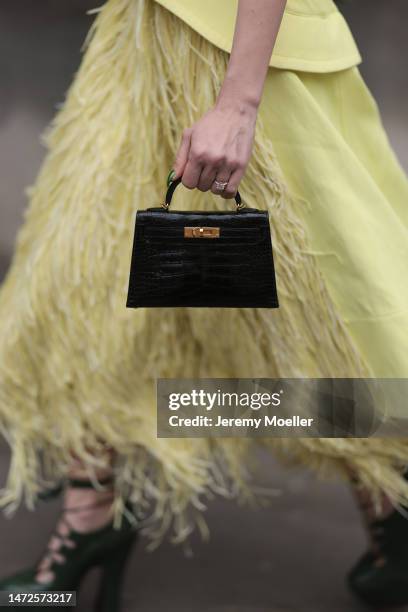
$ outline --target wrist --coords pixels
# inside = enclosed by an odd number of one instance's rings
[[[224,81],[216,100],[215,107],[220,110],[235,110],[242,114],[252,114],[258,110],[261,98],[261,93],[249,92],[243,86],[242,81],[227,76]]]

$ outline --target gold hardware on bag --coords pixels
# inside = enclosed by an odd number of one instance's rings
[[[220,227],[184,227],[184,238],[207,238],[211,239],[214,238],[219,238],[220,234]]]

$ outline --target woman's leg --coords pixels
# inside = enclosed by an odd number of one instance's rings
[[[96,471],[95,476],[100,483],[105,483],[100,488],[76,486],[69,483],[64,492],[62,509],[63,513],[56,526],[55,531],[50,540],[45,554],[37,567],[36,581],[42,584],[48,584],[54,577],[51,567],[54,560],[64,564],[65,558],[61,550],[64,543],[69,546],[74,546],[73,542],[68,539],[71,528],[80,533],[87,533],[101,528],[111,522],[113,517],[112,504],[114,497],[114,491],[112,461],[114,457],[113,452],[109,451],[107,458],[109,465]],[[70,483],[80,483],[89,481],[89,473],[83,464],[77,459],[73,459],[72,465],[67,475]]]
[[[375,522],[386,518],[392,514],[395,510],[395,507],[386,495],[382,495],[379,500],[375,503],[369,491],[365,488],[360,486],[357,479],[353,479],[351,483],[351,488],[355,501],[360,510],[362,521],[367,530],[370,551],[375,555],[380,555],[380,548],[372,529]]]
[[[113,508],[114,493],[112,460],[114,456],[109,450],[103,467],[91,474],[78,459],[74,458],[68,472],[64,494],[62,513],[45,551],[39,561],[32,566],[0,580],[0,590],[12,593],[23,591],[37,592],[78,590],[83,576],[93,567],[99,567],[102,572],[95,608],[99,612],[120,612],[121,588],[127,561],[137,534],[134,524],[126,513],[119,526],[115,528]]]
[[[369,491],[363,487],[356,477],[352,477],[352,489],[366,526],[369,538],[369,545],[368,549],[357,562],[348,574],[348,583],[353,592],[365,602],[372,605],[406,605],[408,601],[408,516],[406,507],[396,508],[385,494],[375,501]]]

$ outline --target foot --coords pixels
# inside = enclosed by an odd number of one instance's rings
[[[36,567],[35,581],[40,584],[45,585],[53,581],[55,577],[52,567],[54,563],[63,564],[66,556],[60,551],[64,546],[68,549],[73,549],[76,545],[75,541],[69,537],[72,531],[83,534],[98,530],[111,523],[113,516],[112,505],[114,494],[111,478],[109,483],[104,485],[103,490],[97,490],[93,488],[86,488],[75,486],[75,481],[65,489],[62,514],[49,541],[46,552]]]
[[[101,574],[95,609],[99,612],[120,612],[121,587],[128,558],[132,548],[137,539],[137,528],[131,516],[132,504],[126,502],[127,513],[123,516],[119,526],[115,528],[113,520],[113,504],[114,494],[112,474],[96,474],[98,484],[89,480],[87,473],[77,473],[69,475],[64,493],[62,514],[50,539],[45,554],[32,566],[0,580],[0,590],[10,593],[60,591],[79,591],[83,578],[92,567],[99,567]]]

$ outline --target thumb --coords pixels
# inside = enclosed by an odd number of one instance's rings
[[[178,150],[176,155],[176,159],[173,168],[175,173],[174,178],[179,178],[183,174],[188,158],[191,142],[192,128],[186,128],[183,132],[181,142]]]

